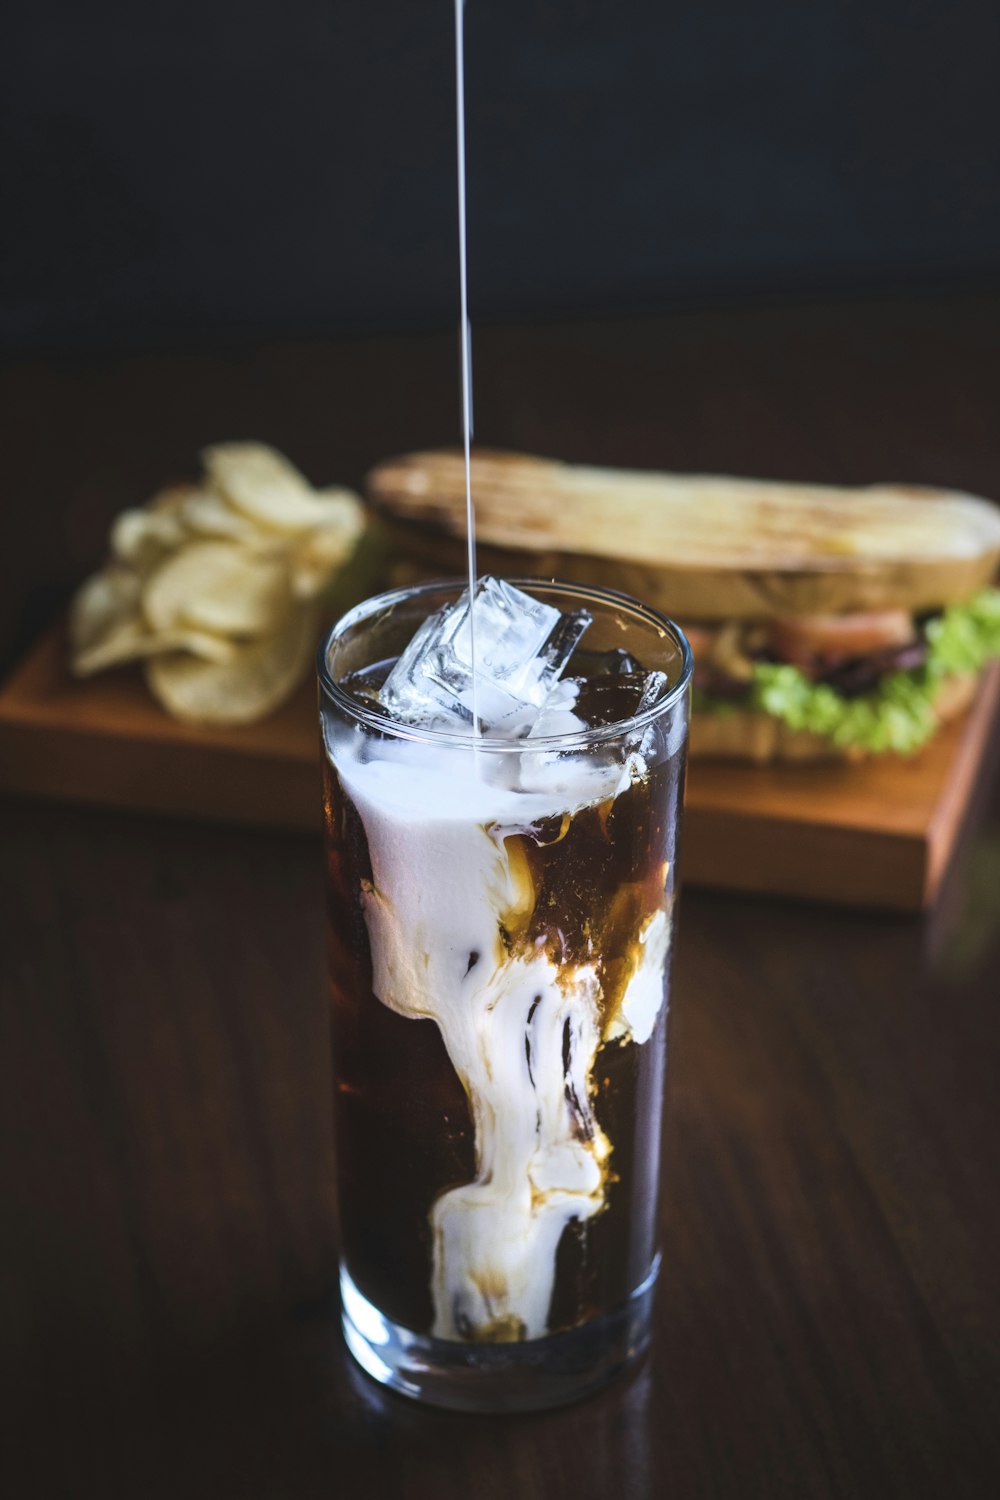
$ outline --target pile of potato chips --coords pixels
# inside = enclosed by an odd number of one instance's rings
[[[361,501],[345,489],[317,490],[279,453],[260,444],[232,443],[211,447],[203,453],[204,476],[200,484],[164,490],[144,508],[123,512],[112,526],[110,562],[80,588],[70,612],[72,670],[83,677],[137,658],[145,658],[148,685],[167,710],[179,718],[205,723],[238,724],[257,720],[278,707],[307,672],[318,633],[318,599],[353,552],[364,526]]]

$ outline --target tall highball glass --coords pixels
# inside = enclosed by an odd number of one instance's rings
[[[424,585],[380,596],[353,609],[329,633],[319,657],[343,1330],[354,1359],[377,1381],[429,1403],[472,1411],[537,1409],[572,1400],[602,1385],[646,1349],[657,1272],[662,1108],[691,661],[687,640],[673,623],[625,595],[571,584],[517,580],[518,589],[563,612],[585,610],[592,620],[563,673],[574,685],[573,715],[550,721],[562,731],[512,739],[392,721],[378,700],[378,687],[428,615],[461,596],[462,583]]]

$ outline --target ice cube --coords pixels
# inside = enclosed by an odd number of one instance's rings
[[[601,652],[589,653],[587,661],[588,676],[594,678],[613,677],[643,673],[645,670],[639,661],[624,648],[618,647]]]
[[[517,737],[527,735],[592,617],[585,609],[566,614],[487,574],[477,582],[474,598],[475,676],[475,707],[484,731]],[[468,590],[453,604],[427,618],[397,661],[380,692],[381,703],[393,718],[434,728],[461,727],[471,724],[473,713],[472,634]]]
[[[532,739],[555,737],[579,732],[589,726],[577,713],[576,706],[582,683],[580,679],[564,678],[554,686],[531,725],[528,736]]]

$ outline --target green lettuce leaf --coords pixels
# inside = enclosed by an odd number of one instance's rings
[[[976,673],[992,658],[1000,656],[1000,588],[984,589],[963,605],[954,605],[926,622],[924,632],[930,647],[926,668],[935,678],[951,674]]]
[[[932,705],[941,679],[949,675],[978,673],[991,658],[1000,657],[1000,589],[985,589],[963,604],[950,606],[923,626],[929,650],[925,663],[918,668],[887,674],[874,691],[848,700],[827,684],[811,682],[798,668],[787,664],[756,663],[750,702],[796,730],[805,730],[828,738],[839,747],[859,747],[871,753],[911,753],[924,744],[938,727]]]
[[[760,663],[755,666],[752,702],[795,730],[805,730],[830,739],[837,747],[859,747],[874,753],[895,752],[905,754],[915,751],[933,735],[937,724],[932,705],[937,685],[925,680],[925,669],[888,674],[874,691],[848,700],[827,684],[813,683],[797,668],[792,665]]]

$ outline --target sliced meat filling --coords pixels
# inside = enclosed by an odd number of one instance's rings
[[[884,676],[923,665],[928,648],[912,617],[903,610],[840,616],[785,617],[770,622],[716,626],[697,625],[686,630],[694,653],[694,688],[711,699],[737,703],[751,693],[754,665],[759,660],[795,665],[813,682],[825,682],[847,699],[875,690]]]

